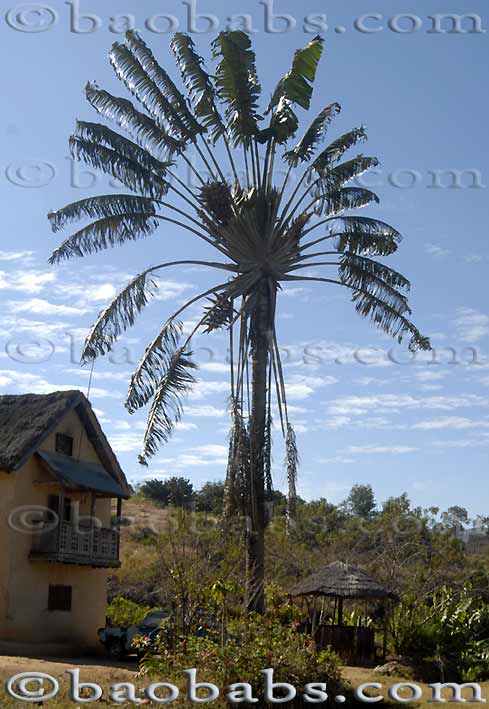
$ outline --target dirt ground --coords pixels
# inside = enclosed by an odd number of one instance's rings
[[[423,694],[421,699],[417,702],[409,703],[409,706],[415,706],[424,709],[433,709],[434,704],[427,702],[432,696],[432,691],[427,684],[415,680],[411,680],[397,676],[390,676],[380,675],[367,668],[344,666],[341,670],[343,678],[349,682],[354,688],[368,682],[377,682],[382,684],[382,688],[378,689],[366,690],[365,695],[378,696],[380,693],[388,703],[393,704],[388,698],[388,690],[397,683],[408,682],[415,684],[422,690]],[[480,683],[482,697],[489,700],[489,681]],[[408,689],[402,689],[398,691],[400,697],[408,697],[413,695]],[[465,688],[462,692],[462,696],[468,700],[472,698],[472,692]],[[443,695],[448,701],[451,697],[449,691],[444,690]],[[404,704],[395,702],[398,707]]]
[[[68,690],[70,683],[70,678],[66,671],[72,669],[80,668],[80,682],[94,682],[104,689],[102,699],[107,704],[114,706],[127,706],[109,702],[107,698],[109,687],[116,683],[127,682],[140,686],[145,686],[142,682],[136,680],[135,676],[138,670],[138,661],[123,661],[119,662],[102,658],[75,658],[65,659],[49,658],[45,659],[35,658],[0,656],[0,707],[29,707],[28,703],[9,697],[6,687],[9,678],[20,673],[44,673],[54,678],[59,682],[60,690],[57,696],[44,702],[44,706],[61,707],[73,707],[78,705],[68,699]],[[52,687],[48,680],[44,680],[45,693],[49,693]],[[32,685],[27,688],[35,690],[39,688]],[[31,706],[37,706],[34,702]]]

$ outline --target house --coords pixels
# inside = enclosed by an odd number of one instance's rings
[[[72,646],[80,649],[98,647],[97,629],[105,624],[107,578],[111,568],[120,566],[118,525],[112,525],[112,500],[117,499],[117,516],[121,515],[122,500],[130,496],[130,487],[86,397],[80,391],[65,391],[41,395],[0,395],[0,643],[37,643]]]

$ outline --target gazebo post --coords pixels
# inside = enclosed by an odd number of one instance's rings
[[[388,628],[388,624],[390,609],[390,600],[386,599],[384,610],[384,619],[383,646],[382,657],[385,662],[387,651]]]
[[[316,633],[317,627],[317,596],[314,596],[314,601],[312,615],[312,623],[311,634],[314,639]]]
[[[343,625],[343,598],[339,596],[338,603],[338,625],[341,626]]]

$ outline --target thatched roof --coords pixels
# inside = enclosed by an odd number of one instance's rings
[[[126,490],[129,498],[130,491],[124,474],[104,434],[87,398],[79,390],[59,391],[43,395],[33,394],[0,396],[0,470],[11,471],[19,470],[38,449],[50,433],[56,429],[63,419],[70,411],[75,410],[84,425],[88,437],[107,472]]]
[[[386,598],[397,599],[396,595],[388,590],[378,581],[370,576],[360,569],[344,562],[337,561],[326,566],[314,574],[304,579],[287,592],[292,597],[311,595],[316,596],[327,596],[348,599],[381,599]]]

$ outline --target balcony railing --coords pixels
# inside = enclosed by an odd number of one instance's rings
[[[94,527],[85,527],[62,521],[55,525],[51,525],[35,533],[30,558],[34,560],[44,560],[101,567],[116,567],[120,566],[119,557],[119,532],[113,529]]]

